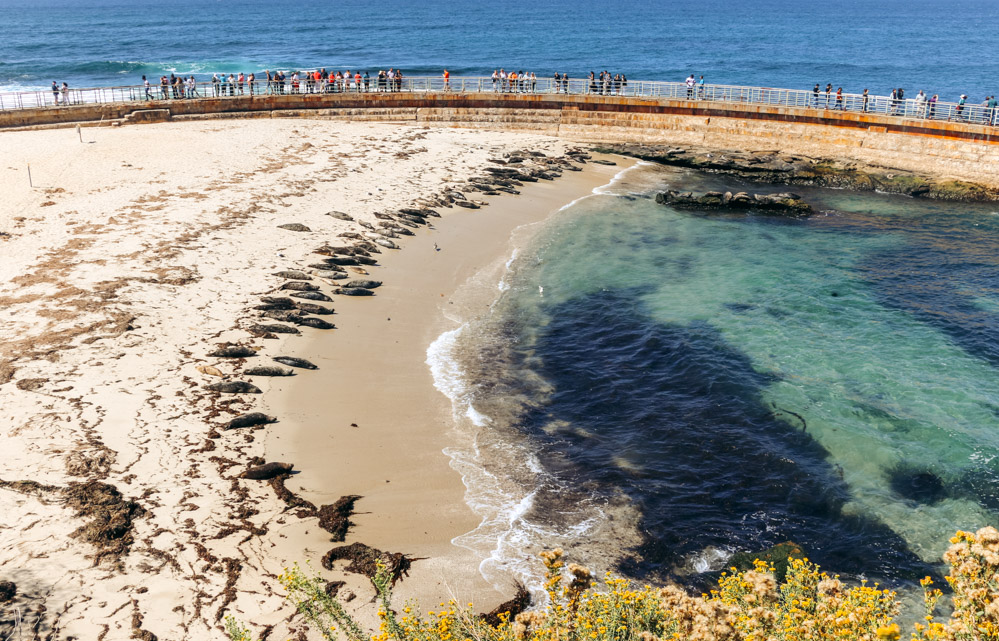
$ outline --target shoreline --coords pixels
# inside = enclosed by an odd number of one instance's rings
[[[413,564],[411,575],[396,586],[399,603],[411,597],[431,606],[444,594],[453,594],[462,602],[471,600],[484,612],[513,596],[513,578],[503,591],[485,581],[478,568],[483,559],[451,542],[480,525],[464,498],[465,487],[443,450],[461,444],[455,427],[451,400],[437,389],[427,361],[427,348],[444,333],[488,311],[500,293],[497,287],[514,249],[514,234],[523,240],[525,226],[542,223],[576,199],[607,183],[623,168],[588,164],[582,172],[566,175],[554,183],[544,182],[524,184],[518,197],[491,197],[490,206],[479,210],[444,211],[432,229],[421,229],[398,251],[383,252],[370,277],[385,281],[372,299],[338,299],[336,321],[339,331],[297,345],[293,355],[311,359],[321,370],[268,397],[268,412],[289,418],[290,428],[271,432],[266,446],[278,459],[292,461],[305,472],[300,485],[295,478],[288,485],[316,504],[335,500],[342,495],[361,495],[347,544],[357,539],[376,548],[424,559]],[[323,463],[344,450],[352,454],[337,464],[325,467]],[[336,413],[336,420],[324,420],[326,413]]]
[[[275,323],[256,310],[262,296],[287,296],[285,270],[299,269],[320,259],[311,252],[324,243],[354,245],[338,235],[382,229],[383,213],[437,198],[497,164],[489,160],[527,148],[565,159],[569,143],[539,134],[432,128],[414,124],[283,120],[174,123],[82,131],[82,142],[73,131],[0,132],[9,155],[0,175],[6,200],[0,212],[0,336],[0,387],[6,415],[0,425],[0,446],[7,455],[0,481],[0,510],[8,517],[0,534],[0,580],[16,583],[15,597],[3,605],[44,636],[204,638],[221,633],[221,619],[228,613],[293,637],[303,630],[283,599],[277,577],[291,562],[318,558],[333,546],[311,511],[289,502],[279,483],[245,478],[244,472],[273,455],[265,448],[266,434],[285,434],[294,414],[279,416],[273,425],[224,430],[230,418],[264,409],[271,396],[329,373],[344,392],[354,381],[349,367],[297,371],[294,377],[273,377],[245,372],[312,343],[255,327]],[[394,278],[369,301],[334,294],[338,315],[316,317],[342,326],[325,332],[331,345],[350,344],[355,309],[393,299]],[[385,518],[377,493],[365,488],[355,518],[359,538],[374,545]],[[351,396],[345,407],[325,411],[334,427],[369,424],[350,410],[363,404]],[[460,496],[460,481],[448,471],[438,444],[425,456],[438,458],[442,496]],[[417,473],[375,480],[390,489],[412,481],[412,495],[422,495]],[[221,393],[207,388],[220,382],[247,382],[262,393]],[[225,343],[250,347],[256,356],[232,359],[212,354]],[[335,572],[358,597],[370,590],[367,577]],[[291,490],[319,488],[308,469],[287,478]],[[524,196],[499,199],[476,213],[523,208]],[[412,247],[403,252],[385,249],[377,256],[385,261],[414,261],[420,254]],[[325,465],[354,464],[350,451],[335,443]],[[384,544],[389,550],[424,556],[423,547]],[[375,615],[368,599],[355,597],[348,607]],[[417,400],[436,393],[425,370]],[[394,343],[372,341],[372,350],[391,355]],[[336,286],[312,276],[306,280],[332,294]],[[425,346],[409,361],[424,368]],[[563,186],[543,182],[536,188],[561,193]],[[455,517],[455,531],[470,522],[464,512]],[[436,402],[441,422],[448,417],[442,397]],[[331,214],[331,210],[350,210],[352,222]],[[4,634],[18,624],[4,617],[0,622]],[[425,227],[418,227],[415,241],[430,240]],[[307,336],[321,330],[284,326]],[[303,434],[323,426],[304,421]],[[396,326],[408,319],[392,312]],[[468,266],[480,257],[468,250]]]

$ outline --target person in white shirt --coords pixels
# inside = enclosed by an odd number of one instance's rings
[[[692,99],[693,97],[695,82],[695,77],[693,73],[686,79],[687,95],[687,99]]]

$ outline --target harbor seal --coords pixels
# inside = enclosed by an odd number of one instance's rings
[[[215,383],[204,386],[205,389],[222,393],[251,393],[258,394],[263,392],[257,387],[250,383],[242,381],[229,381],[225,382]]]
[[[299,281],[290,281],[281,285],[280,289],[283,290],[306,291],[317,291],[320,289],[318,285],[311,283]]]
[[[272,462],[252,467],[243,472],[240,478],[256,480],[268,480],[283,474],[287,474],[291,472],[293,468],[293,464],[278,462]]]
[[[278,225],[278,228],[298,232],[311,232],[312,230],[304,224],[298,223],[288,223],[286,224]]]
[[[295,309],[288,310],[284,309],[279,310],[266,310],[260,316],[286,322],[297,322],[298,317],[302,315],[302,311]]]
[[[335,325],[321,319],[313,317],[302,317],[295,321],[298,325],[320,329],[328,330],[329,329],[335,329]]]
[[[277,418],[258,412],[254,412],[239,416],[227,422],[222,429],[227,430],[263,425],[277,422]]]
[[[332,302],[332,299],[324,293],[317,291],[302,291],[291,294],[292,297],[315,301]]]
[[[253,376],[295,376],[295,371],[278,367],[268,366],[258,366],[243,370],[243,374]]]
[[[230,345],[218,349],[208,354],[209,357],[228,358],[242,358],[251,357],[256,355],[256,351],[249,347],[238,345]]]
[[[312,370],[317,370],[318,366],[305,359],[295,357],[281,356],[271,358],[275,361],[285,365]]]
[[[321,269],[317,268],[315,275],[319,278],[330,280],[336,280],[346,278],[348,274],[342,271],[335,271],[327,269],[328,265],[321,265]]]
[[[300,334],[299,329],[285,325],[271,324],[261,325],[263,324],[255,324],[251,326],[251,331],[259,333],[273,333],[277,334],[281,333],[286,334]]]
[[[304,272],[296,270],[285,270],[271,274],[274,276],[291,280],[311,280],[311,276],[310,276]]]
[[[334,293],[347,296],[371,296],[375,293],[369,289],[357,287],[348,287],[346,288],[338,288]]]
[[[344,287],[352,288],[357,287],[357,288],[372,289],[376,288],[382,285],[381,281],[362,279],[358,279],[347,282]]]
[[[316,304],[296,301],[294,305],[297,309],[307,313],[319,315],[332,315],[335,309]]]

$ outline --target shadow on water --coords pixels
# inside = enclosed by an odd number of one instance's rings
[[[540,443],[540,458],[554,474],[609,493],[623,490],[641,510],[643,543],[618,569],[631,577],[671,578],[700,587],[715,577],[710,574],[689,574],[681,569],[706,548],[756,552],[791,539],[805,549],[809,557],[831,571],[888,580],[912,580],[935,572],[911,552],[901,538],[879,522],[843,513],[849,492],[838,468],[827,462],[827,452],[795,421],[777,420],[781,409],[766,406],[760,392],[771,380],[753,370],[748,358],[723,341],[715,330],[703,323],[682,327],[652,323],[641,311],[636,290],[600,293],[573,299],[550,310],[551,321],[532,346],[531,364],[554,389],[545,402],[522,417],[522,428]],[[558,514],[558,495],[540,496],[534,510],[537,515]],[[918,490],[933,492],[925,480],[915,479]]]

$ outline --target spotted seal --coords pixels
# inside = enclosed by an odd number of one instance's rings
[[[277,422],[277,418],[258,412],[253,412],[236,417],[225,424],[222,429],[227,430],[263,425]]]
[[[270,366],[258,366],[243,370],[243,374],[253,376],[293,376],[296,374],[293,370]]]
[[[305,359],[295,357],[281,356],[271,358],[275,361],[285,365],[312,370],[317,370],[318,366]]]
[[[208,356],[222,358],[244,358],[256,356],[256,351],[249,347],[238,345],[229,345],[231,346],[226,346],[209,353]]]
[[[205,389],[222,393],[251,393],[258,394],[263,392],[257,387],[250,383],[242,381],[229,381],[210,384],[204,386]]]

